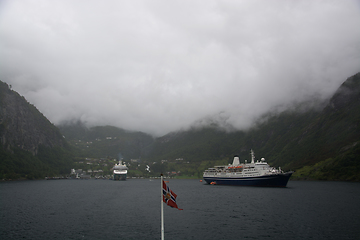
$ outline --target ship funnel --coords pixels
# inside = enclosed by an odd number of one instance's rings
[[[238,156],[234,156],[233,163],[232,165],[240,165],[239,158]]]

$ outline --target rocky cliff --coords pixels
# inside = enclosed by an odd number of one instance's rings
[[[5,83],[0,81],[0,142],[3,147],[11,152],[13,147],[16,147],[30,152],[35,156],[38,152],[39,146],[42,145],[46,147],[53,147],[58,146],[62,147],[64,145],[64,141],[58,129],[41,114],[34,106],[30,104],[16,92],[12,90],[10,86]]]

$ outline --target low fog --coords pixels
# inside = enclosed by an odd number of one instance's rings
[[[9,84],[35,106],[54,124],[81,120],[90,126],[99,125],[111,125],[130,130],[142,131],[158,136],[187,127],[204,119],[214,119],[238,129],[248,128],[258,117],[272,109],[285,109],[294,103],[313,98],[324,99],[332,95],[345,79],[360,71],[360,1],[352,1],[267,0],[259,1],[220,0],[198,1],[133,0],[129,1],[115,0],[1,0],[0,8],[0,80]]]

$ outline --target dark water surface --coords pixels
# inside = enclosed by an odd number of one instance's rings
[[[165,218],[165,239],[316,239],[360,239],[360,183],[290,181],[287,188],[267,188],[206,185],[198,180],[170,180],[168,185],[178,195],[177,202],[182,211],[164,206]],[[131,179],[127,181],[95,180],[69,180],[0,182],[0,239],[160,239],[160,180],[138,179]]]

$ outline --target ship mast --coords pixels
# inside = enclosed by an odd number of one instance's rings
[[[251,163],[254,164],[255,162],[255,157],[254,152],[251,148]]]

